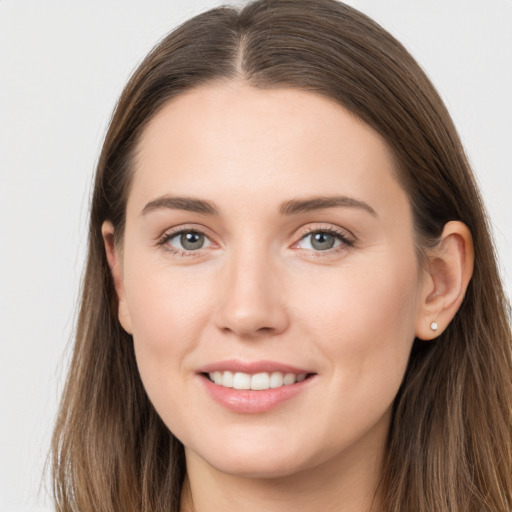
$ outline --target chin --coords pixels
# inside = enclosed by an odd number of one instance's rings
[[[213,469],[225,474],[244,478],[263,479],[283,478],[311,468],[322,462],[320,454],[308,453],[306,444],[297,440],[287,444],[283,442],[265,442],[246,439],[245,442],[217,443],[215,445],[223,448],[212,450],[207,447],[199,447],[195,451],[186,449],[187,457],[187,463],[192,451],[194,458],[198,457]]]
[[[238,457],[234,458],[228,457],[224,456],[219,460],[205,460],[218,471],[233,476],[254,479],[270,479],[283,478],[299,472],[305,469],[302,464],[295,457],[294,459],[279,457],[269,457],[268,454],[264,454],[260,457],[251,460]]]

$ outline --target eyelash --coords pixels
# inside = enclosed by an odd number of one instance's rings
[[[292,245],[292,248],[307,251],[311,253],[316,257],[324,257],[338,253],[347,250],[355,245],[355,240],[349,236],[343,231],[330,227],[326,228],[322,227],[316,227],[314,228],[308,228],[298,233],[299,240]],[[202,247],[196,250],[188,250],[175,248],[168,243],[170,240],[186,233],[193,233],[204,236],[210,242],[210,246],[217,246],[201,228],[189,227],[191,228],[181,228],[176,230],[166,231],[158,240],[157,245],[161,246],[166,251],[174,255],[184,257],[192,257],[200,255],[200,251],[205,248]],[[342,243],[334,247],[323,250],[301,249],[298,245],[308,237],[318,233],[327,234],[332,236]]]
[[[321,257],[331,255],[348,249],[355,245],[355,240],[348,235],[347,232],[331,227],[316,227],[314,228],[308,228],[299,234],[299,240],[292,245],[298,249],[301,249],[297,245],[307,238],[320,233],[330,235],[334,237],[341,242],[339,245],[329,249],[319,250],[304,249],[312,252],[317,257]]]
[[[168,242],[174,238],[187,233],[193,233],[204,236],[213,245],[215,245],[204,231],[203,229],[194,227],[179,228],[181,229],[167,231],[157,240],[157,245],[162,247],[166,251],[176,256],[187,257],[191,257],[198,256],[202,248],[195,250],[178,249],[168,244]]]

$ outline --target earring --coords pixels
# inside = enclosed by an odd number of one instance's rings
[[[433,321],[430,325],[431,330],[435,332],[438,330],[438,325],[436,321]]]

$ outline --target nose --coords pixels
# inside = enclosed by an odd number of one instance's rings
[[[216,323],[218,328],[225,332],[231,332],[242,338],[251,338],[276,335],[285,331],[289,324],[289,317],[287,311],[282,283],[283,276],[279,274],[279,270],[270,256],[252,251],[234,255],[227,264],[220,287],[220,299],[216,313]]]

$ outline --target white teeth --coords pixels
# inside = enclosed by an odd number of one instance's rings
[[[270,388],[277,388],[283,386],[283,374],[280,372],[273,372],[270,377]]]
[[[251,389],[254,390],[262,390],[269,389],[270,385],[270,377],[268,373],[260,373],[258,374],[254,374],[251,378]]]
[[[234,374],[232,383],[234,389],[244,390],[251,389],[251,376],[248,374],[238,372]]]
[[[209,377],[215,384],[241,390],[266,390],[272,388],[276,388],[291,385],[297,382],[301,382],[306,379],[307,373],[298,374],[277,372],[269,373],[265,372],[254,374],[253,375],[241,372],[234,373],[229,371],[220,372],[220,371],[209,373]]]
[[[284,385],[290,385],[295,383],[296,381],[296,375],[294,374],[289,373],[285,375],[283,381]]]
[[[233,383],[234,375],[233,373],[229,371],[225,371],[224,373],[223,371],[222,382],[221,384],[225,387],[233,387]]]

